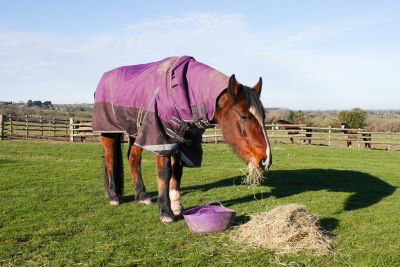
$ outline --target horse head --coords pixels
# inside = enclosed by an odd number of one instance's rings
[[[258,169],[264,171],[268,170],[272,163],[271,149],[265,129],[264,125],[265,113],[264,108],[260,100],[260,96],[262,87],[262,79],[260,78],[258,83],[252,88],[239,84],[233,74],[229,80],[229,87],[218,97],[216,107],[215,118],[221,129],[225,140],[244,161],[250,166],[254,166]]]
[[[341,123],[341,127],[342,129],[346,129],[351,128],[347,123]]]

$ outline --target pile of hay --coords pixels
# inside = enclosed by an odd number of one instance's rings
[[[294,253],[300,251],[309,251],[323,255],[329,253],[333,247],[333,240],[327,233],[320,228],[318,218],[307,211],[303,205],[295,204],[290,204],[279,206],[269,211],[259,213],[252,215],[250,221],[237,227],[232,233],[231,237],[235,242],[246,245],[275,251],[279,253]]]

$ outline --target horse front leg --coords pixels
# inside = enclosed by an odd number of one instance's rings
[[[107,196],[108,196],[111,205],[118,205],[123,194],[124,179],[123,178],[123,168],[121,146],[121,142],[122,134],[102,134],[100,137],[100,141],[103,146],[104,175],[104,188]]]
[[[160,219],[162,223],[169,223],[174,222],[174,215],[170,207],[169,189],[170,185],[170,181],[172,174],[171,157],[160,156],[156,156],[157,173],[158,183],[158,204],[160,211]]]
[[[128,151],[128,159],[130,167],[131,174],[135,190],[135,200],[142,204],[149,205],[151,204],[151,200],[146,194],[146,190],[143,182],[141,170],[142,149],[141,148],[134,145],[133,146],[133,141],[131,138],[130,143],[130,145]]]
[[[183,169],[183,167],[180,160],[180,158],[177,154],[177,156],[173,156],[171,159],[172,173],[170,184],[169,196],[171,204],[171,208],[175,216],[179,216],[182,214],[183,208],[181,204],[180,190],[181,180]]]

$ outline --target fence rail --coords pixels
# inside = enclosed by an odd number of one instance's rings
[[[303,125],[285,125],[267,124],[266,127],[270,141],[277,143],[290,143],[311,144],[333,146],[348,146],[357,145],[357,147],[374,148],[378,148],[392,150],[400,150],[400,133],[386,132],[369,132],[362,129],[347,129],[328,127],[310,127]],[[92,133],[92,124],[90,120],[82,120],[71,118],[65,118],[33,116],[0,115],[0,140],[20,138],[27,139],[37,139],[64,140],[73,142],[98,141],[98,134]],[[223,138],[221,130],[216,126],[212,128],[207,129],[203,135],[203,142],[208,143],[218,143],[223,142]],[[128,140],[127,135],[124,140]]]

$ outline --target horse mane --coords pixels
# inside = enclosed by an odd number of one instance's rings
[[[260,114],[262,117],[263,122],[265,118],[265,110],[263,105],[260,99],[258,94],[252,89],[246,86],[243,86],[243,90],[244,96],[248,104],[256,109],[256,113]]]

